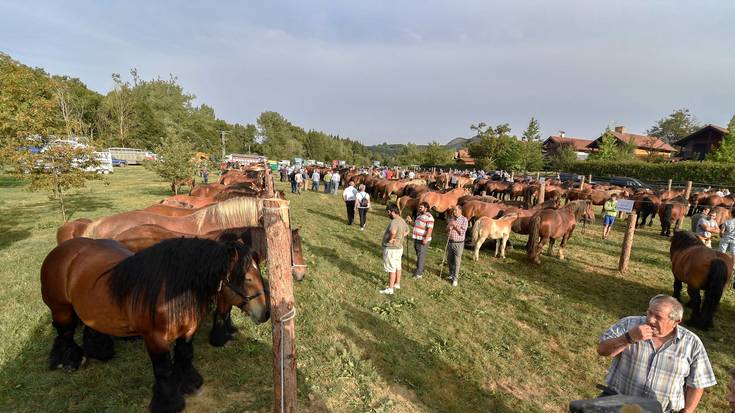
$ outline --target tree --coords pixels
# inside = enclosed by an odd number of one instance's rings
[[[695,117],[690,113],[688,109],[678,109],[673,111],[670,115],[657,121],[647,132],[648,135],[657,137],[668,143],[673,143],[687,136],[695,131],[700,127]]]
[[[423,164],[428,165],[442,165],[451,164],[453,157],[453,152],[442,145],[435,141],[432,141],[424,151],[423,154]]]
[[[619,158],[620,152],[617,146],[618,145],[616,137],[612,133],[609,126],[602,135],[598,145],[598,149],[590,154],[589,158],[595,160],[616,160]]]
[[[707,159],[717,162],[735,162],[735,116],[733,116],[728,125],[728,133],[724,135],[718,147],[707,156]]]
[[[523,133],[522,138],[523,141],[537,141],[541,139],[540,128],[538,121],[532,117],[527,128]]]
[[[173,133],[161,139],[161,144],[154,149],[158,155],[158,159],[154,161],[149,161],[145,163],[146,166],[167,181],[171,183],[175,193],[178,194],[179,182],[186,179],[191,178],[194,174],[196,166],[193,160],[194,152],[194,147],[189,141]]]
[[[525,140],[518,143],[520,159],[521,170],[526,171],[540,171],[544,165],[544,160],[542,147],[542,143],[536,140]]]
[[[35,153],[25,149],[29,142],[27,139],[16,139],[8,140],[0,151],[0,155],[13,169],[14,174],[20,179],[28,182],[27,189],[31,191],[50,191],[50,199],[57,201],[63,221],[67,220],[65,201],[69,189],[84,187],[86,181],[101,178],[94,170],[99,166],[99,162],[95,157],[92,148],[79,146],[64,145],[52,145],[46,148],[43,152]]]
[[[575,148],[573,144],[569,142],[565,142],[555,146],[551,152],[547,154],[549,163],[552,170],[559,171],[566,171],[577,160],[577,156]]]

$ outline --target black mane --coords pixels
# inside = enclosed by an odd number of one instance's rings
[[[239,259],[230,278],[231,284],[243,284],[243,260],[249,260],[251,255],[248,247],[239,242],[228,241],[224,242],[195,238],[175,238],[165,240],[121,261],[109,273],[109,290],[116,303],[122,308],[129,299],[135,309],[148,312],[151,320],[155,319],[159,297],[163,292],[167,315],[175,321],[193,313],[200,316],[219,289],[220,282],[226,278],[229,269],[230,257],[237,251]]]
[[[688,231],[680,230],[682,231],[675,231],[671,241],[670,253],[672,254],[677,251],[678,251],[694,246],[704,246],[701,240],[697,237],[695,233]]]

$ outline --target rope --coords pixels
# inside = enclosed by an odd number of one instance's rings
[[[283,323],[291,320],[295,318],[296,314],[295,305],[291,310],[282,316],[279,321],[280,327],[280,377],[281,395],[280,412],[284,412],[284,405],[285,401],[284,392],[285,383],[284,376],[284,330]]]

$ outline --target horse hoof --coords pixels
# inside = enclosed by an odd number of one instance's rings
[[[192,367],[188,372],[184,373],[183,377],[181,379],[180,390],[182,394],[194,394],[198,392],[201,387],[203,383],[203,379],[201,375]]]

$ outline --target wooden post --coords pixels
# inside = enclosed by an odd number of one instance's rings
[[[686,189],[685,191],[685,195],[684,195],[687,200],[689,200],[691,193],[692,185],[692,181],[687,181]]]
[[[514,180],[514,171],[511,171],[510,179],[512,183]]]
[[[670,191],[671,191],[672,185],[672,179],[669,179],[668,182],[667,190]]]
[[[590,183],[592,182],[592,174],[589,174],[588,177],[587,182]]]
[[[632,248],[635,229],[635,224],[637,219],[637,215],[635,211],[628,214],[627,223],[627,227],[623,242],[622,249],[618,269],[621,273],[625,273],[628,269],[630,258]]]
[[[539,181],[540,179],[540,172],[536,172],[536,181]]]
[[[580,190],[584,188],[585,178],[585,177],[583,174],[581,179],[580,186]]]
[[[273,198],[275,195],[275,191],[273,181],[271,174],[270,166],[267,161],[264,161],[264,168],[265,166],[264,175],[264,188],[266,192],[266,198]]]
[[[482,190],[481,192],[481,196],[484,197],[486,196],[486,190]]]
[[[545,191],[546,183],[545,181],[541,183],[538,196],[537,199],[537,204],[540,204],[544,202],[545,200]]]
[[[263,206],[263,225],[266,236],[267,266],[270,288],[270,301],[272,328],[272,335],[274,395],[274,413],[289,413],[297,411],[296,400],[297,391],[296,372],[295,333],[295,306],[293,294],[293,286],[290,256],[291,236],[288,214],[283,215],[282,211],[287,211],[290,203],[286,200],[272,199],[266,199]]]

